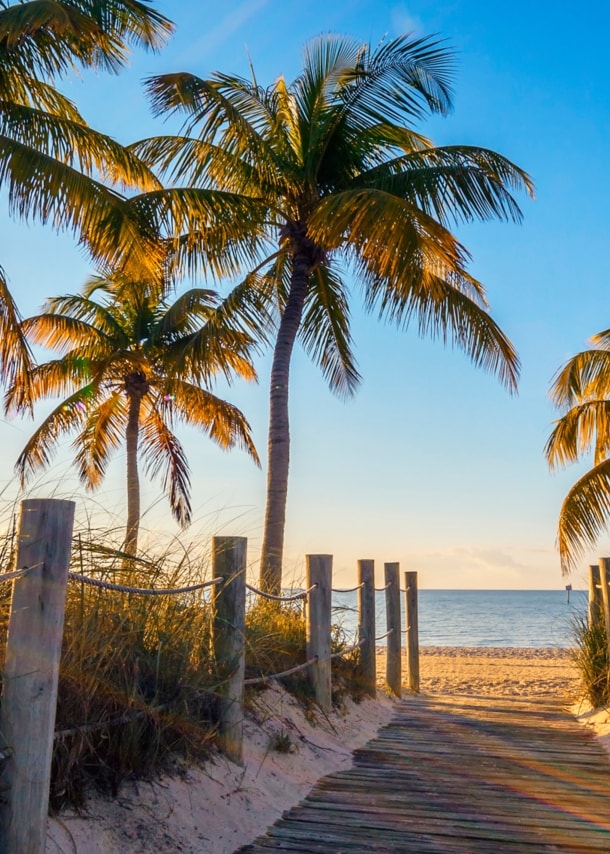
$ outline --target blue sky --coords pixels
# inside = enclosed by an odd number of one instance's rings
[[[516,345],[523,365],[519,395],[511,398],[492,377],[474,369],[462,354],[382,324],[360,311],[357,287],[353,299],[353,328],[363,385],[348,404],[332,398],[318,372],[298,352],[293,367],[291,409],[293,439],[285,566],[300,578],[306,552],[333,553],[337,584],[353,580],[357,558],[374,557],[381,577],[383,561],[401,561],[401,569],[418,569],[421,587],[553,588],[563,585],[555,545],[556,519],[561,500],[581,468],[549,475],[542,452],[554,415],[546,396],[551,376],[568,357],[584,347],[589,336],[610,324],[607,308],[607,200],[610,196],[607,36],[610,13],[602,4],[562,12],[552,2],[497,4],[472,1],[393,3],[376,0],[299,4],[271,0],[225,1],[214,15],[197,0],[155,4],[178,25],[172,42],[160,55],[134,54],[131,67],[117,78],[87,73],[62,85],[91,124],[125,142],[175,129],[151,117],[139,83],[146,74],[185,70],[204,76],[215,70],[247,74],[250,56],[260,83],[299,73],[302,44],[322,32],[341,32],[374,42],[407,31],[439,35],[457,50],[454,114],[417,127],[439,144],[464,143],[494,148],[527,170],[536,182],[536,201],[520,198],[525,218],[521,225],[491,223],[462,226],[457,233],[472,254],[471,272],[486,284],[492,314]],[[225,455],[194,433],[182,434],[192,465],[195,522],[186,540],[215,533],[248,535],[250,560],[257,559],[264,509],[265,476],[241,453]],[[8,220],[5,197],[0,195],[0,258],[23,314],[35,312],[46,296],[76,291],[91,270],[71,236]],[[261,456],[266,448],[268,357],[259,362],[259,386],[236,385],[226,393],[249,417]],[[29,422],[0,424],[4,453],[0,480],[10,482],[13,462],[32,429]],[[34,488],[35,494],[78,492],[65,454]],[[119,455],[98,502],[120,512],[123,493],[123,458]],[[165,502],[156,503],[157,489],[145,487],[146,526],[173,530]],[[577,586],[584,582],[587,558],[571,580]],[[610,538],[599,542],[598,553],[610,553]]]

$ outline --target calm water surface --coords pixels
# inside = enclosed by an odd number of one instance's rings
[[[425,646],[504,647],[568,647],[573,645],[571,628],[577,615],[586,614],[587,604],[587,592],[578,590],[571,591],[568,605],[566,590],[525,591],[513,590],[502,591],[490,590],[419,590],[419,630],[420,644]],[[357,623],[356,594],[333,594],[334,618],[341,622],[349,636],[355,635]],[[377,636],[385,632],[385,593],[377,593]]]

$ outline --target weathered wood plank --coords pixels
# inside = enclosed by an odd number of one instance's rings
[[[353,767],[324,778],[301,804],[291,810],[266,835],[240,851],[257,852],[284,851],[312,852],[403,852],[449,854],[488,854],[492,852],[564,852],[574,854],[610,851],[610,763],[599,745],[556,704],[518,698],[433,697],[410,698],[397,705],[395,719],[362,749],[355,752]]]

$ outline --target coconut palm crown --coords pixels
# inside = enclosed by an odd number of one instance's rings
[[[352,395],[360,381],[350,330],[350,295],[360,288],[366,309],[403,328],[413,321],[421,334],[437,336],[464,350],[476,365],[492,371],[512,391],[516,386],[519,364],[514,348],[489,315],[483,285],[467,272],[468,252],[449,230],[452,223],[495,218],[518,221],[522,215],[512,191],[533,191],[529,176],[507,159],[489,150],[472,146],[437,147],[413,130],[413,123],[430,113],[447,113],[451,106],[452,52],[435,39],[401,36],[372,47],[349,38],[328,35],[306,45],[302,72],[289,84],[282,76],[265,88],[257,80],[217,73],[205,79],[184,72],[150,78],[147,87],[156,113],[179,113],[185,117],[183,135],[142,141],[134,150],[174,181],[243,196],[261,203],[261,215],[250,231],[251,280],[275,308],[275,344],[271,375],[267,505],[261,560],[261,584],[275,593],[280,589],[289,463],[288,391],[291,354],[297,339],[320,368],[331,389],[339,395]],[[228,228],[225,237],[230,247],[241,239]],[[190,234],[189,251],[198,252],[198,234]]]
[[[222,448],[243,447],[258,465],[258,458],[246,419],[238,409],[206,389],[219,373],[229,380],[236,374],[250,380],[256,377],[248,354],[253,342],[247,332],[225,322],[226,307],[210,290],[190,289],[169,303],[167,287],[147,280],[137,281],[117,274],[109,278],[93,277],[83,293],[50,299],[40,315],[25,319],[20,326],[28,341],[58,350],[62,357],[33,367],[27,399],[20,384],[13,385],[6,394],[6,410],[24,410],[43,398],[59,397],[62,401],[41,423],[22,451],[15,466],[22,481],[49,464],[62,436],[74,434],[75,463],[81,480],[90,491],[101,485],[113,452],[125,441],[127,469],[127,525],[124,549],[128,555],[136,555],[140,517],[139,454],[150,477],[160,476],[175,519],[183,526],[191,521],[189,468],[185,452],[174,431],[178,423],[197,426]]]
[[[147,247],[139,252],[141,258],[151,257],[151,243],[143,216],[111,186],[127,186],[144,190],[159,190],[159,182],[139,159],[108,136],[89,127],[74,104],[57,90],[55,82],[77,68],[91,67],[117,72],[127,63],[130,45],[158,50],[174,28],[170,21],[145,2],[138,0],[29,0],[25,2],[0,1],[0,186],[6,188],[10,213],[20,217],[34,217],[55,227],[74,230],[96,259],[107,261],[138,250],[143,241]],[[20,315],[11,295],[6,274],[0,268],[0,373],[8,385],[14,383],[18,374],[26,385],[32,356],[18,329]]]
[[[592,455],[593,465],[570,489],[561,506],[558,524],[558,545],[562,570],[566,575],[574,569],[587,548],[592,548],[599,537],[607,530],[610,519],[610,329],[591,337],[592,348],[576,354],[557,373],[552,381],[550,396],[554,403],[564,414],[557,420],[545,447],[545,454],[551,470],[578,462],[588,455]]]

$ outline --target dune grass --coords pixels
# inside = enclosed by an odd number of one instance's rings
[[[57,714],[50,803],[56,811],[68,805],[82,808],[90,788],[116,796],[123,781],[167,773],[179,773],[186,763],[205,760],[215,748],[220,677],[214,661],[212,642],[212,610],[209,590],[184,594],[156,596],[120,593],[72,581],[68,583]],[[173,547],[162,554],[132,561],[127,578],[124,557],[117,549],[103,544],[110,538],[90,530],[74,539],[71,570],[89,577],[145,588],[180,588],[212,578],[210,553]],[[302,602],[279,605],[255,598],[248,605],[246,617],[246,678],[274,674],[306,661],[306,626]],[[339,704],[349,689],[348,677],[357,663],[352,656],[347,661],[337,660],[333,675],[333,699]],[[279,680],[307,708],[315,706],[306,671]],[[0,673],[2,668],[11,588],[9,583],[0,586]],[[347,647],[339,628],[334,629],[333,652]],[[246,691],[246,705],[255,692],[265,690],[264,685]]]
[[[605,624],[601,618],[590,625],[586,615],[577,614],[573,621],[573,637],[575,642],[573,652],[574,661],[581,677],[585,699],[595,708],[610,705],[610,674]]]

